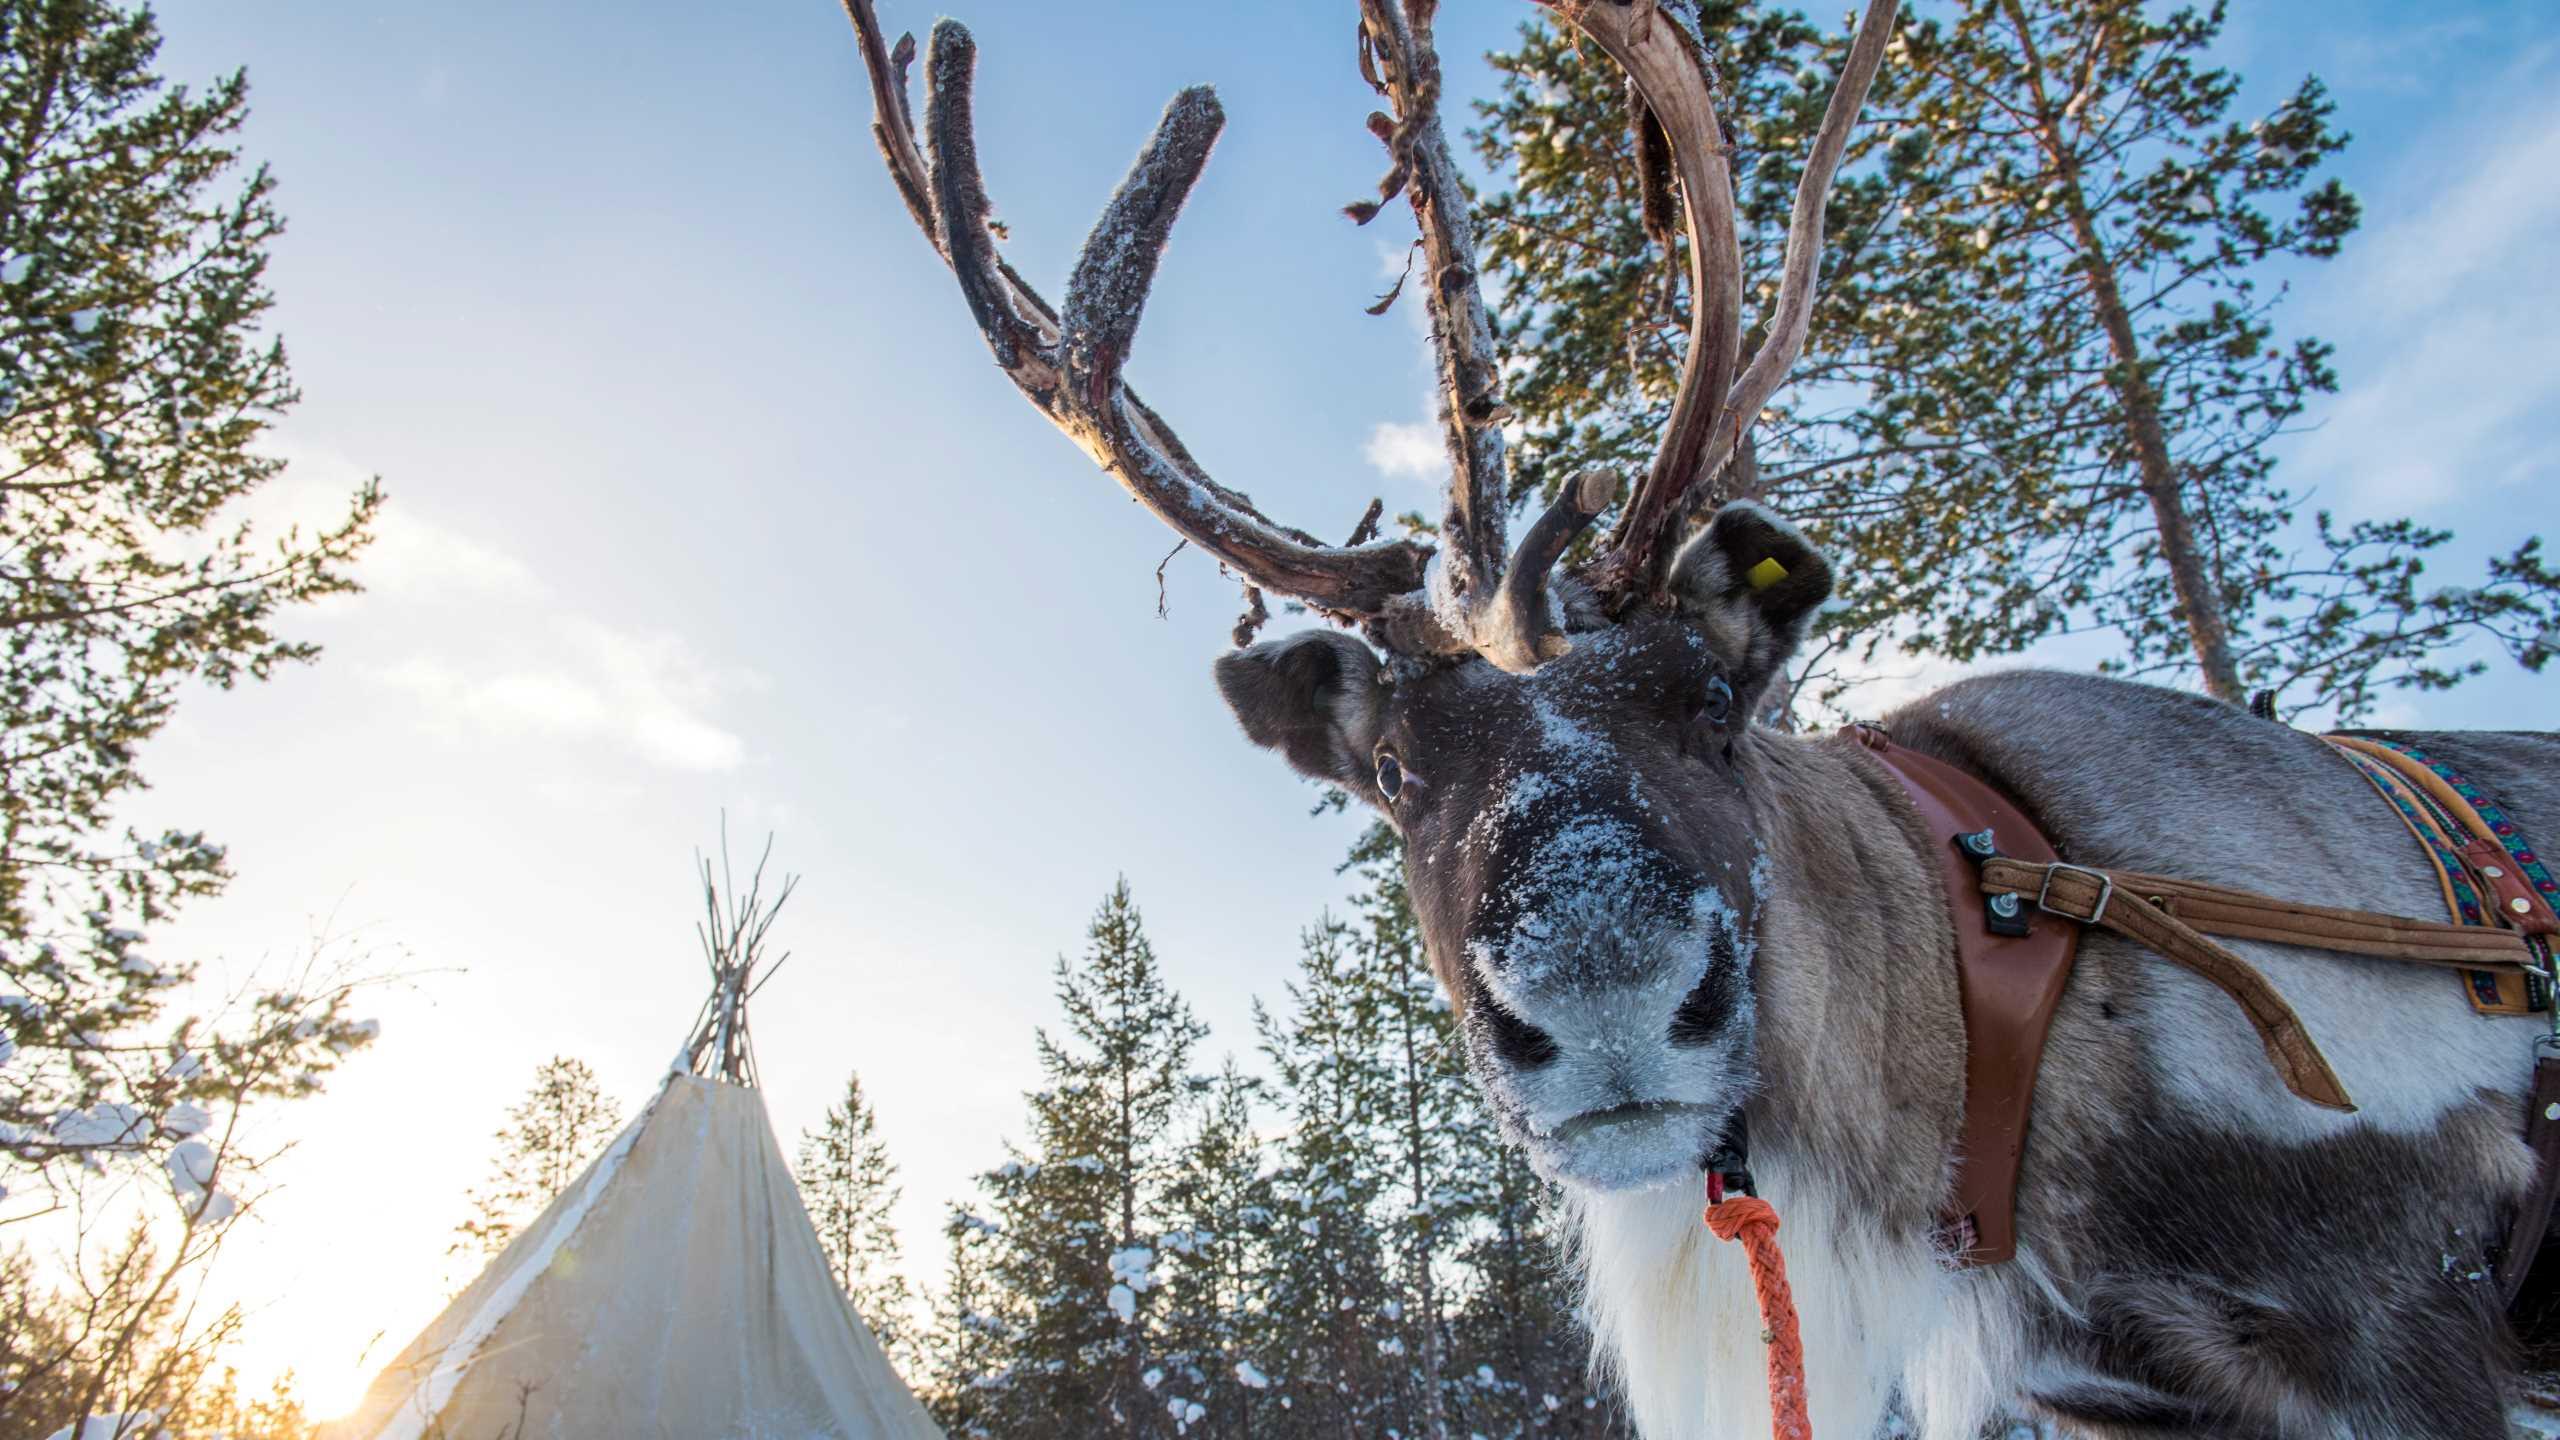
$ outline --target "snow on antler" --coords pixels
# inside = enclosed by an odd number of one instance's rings
[[[887,45],[870,0],[842,0],[858,34],[875,102],[874,133],[903,201],[953,273],[998,363],[1026,398],[1159,519],[1245,579],[1253,606],[1237,635],[1249,638],[1264,589],[1291,596],[1405,654],[1475,654],[1508,671],[1527,672],[1564,651],[1569,640],[1550,577],[1568,548],[1618,493],[1616,476],[1578,475],[1506,557],[1505,406],[1492,318],[1483,300],[1468,203],[1438,112],[1443,80],[1430,29],[1436,0],[1360,0],[1363,72],[1394,109],[1370,119],[1391,154],[1378,202],[1349,207],[1363,224],[1399,194],[1411,203],[1428,272],[1425,286],[1452,472],[1438,548],[1416,539],[1376,540],[1371,518],[1341,547],[1266,517],[1244,493],[1217,483],[1122,377],[1170,231],[1224,124],[1220,104],[1205,86],[1179,92],[1081,248],[1061,315],[996,253],[972,120],[975,42],[956,20],[935,24],[925,65],[924,144],[919,147],[905,89],[913,37]],[[1871,0],[1798,193],[1771,336],[1739,379],[1739,264],[1731,181],[1697,41],[1652,0],[1542,0],[1625,66],[1668,142],[1688,213],[1694,318],[1682,385],[1661,449],[1601,556],[1582,576],[1616,612],[1651,598],[1678,526],[1802,350],[1822,241],[1822,202],[1880,57],[1896,0]]]
[[[886,45],[871,0],[843,0],[857,31],[874,95],[875,135],[908,208],[952,270],[997,361],[1022,394],[1157,517],[1255,585],[1290,595],[1343,619],[1369,618],[1420,585],[1432,547],[1409,539],[1336,547],[1265,517],[1242,493],[1212,481],[1167,425],[1120,378],[1149,287],[1174,220],[1223,123],[1214,95],[1202,88],[1179,95],[1083,247],[1064,319],[995,253],[973,127],[974,40],[958,21],[941,20],[932,31],[925,67],[924,145],[918,146],[906,99],[905,63],[913,40]]]

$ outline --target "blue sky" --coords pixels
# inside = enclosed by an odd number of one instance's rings
[[[1206,679],[1237,599],[1196,553],[1172,562],[1159,621],[1155,569],[1172,541],[1011,392],[879,169],[850,29],[834,5],[191,3],[169,7],[164,70],[187,79],[246,64],[256,108],[246,147],[276,166],[290,223],[271,277],[306,401],[276,438],[296,464],[271,508],[307,514],[377,472],[393,497],[365,594],[300,620],[329,656],[268,686],[194,699],[153,754],[139,821],[205,826],[230,843],[242,879],[170,937],[236,973],[293,956],[322,930],[412,977],[380,996],[384,1040],[289,1121],[300,1137],[229,1282],[259,1308],[253,1369],[295,1364],[334,1402],[377,1328],[394,1349],[440,1302],[446,1239],[504,1106],[553,1052],[588,1058],[628,1106],[643,1098],[701,999],[689,864],[720,819],[808,878],[777,936],[799,955],[754,1016],[771,1105],[787,1144],[859,1066],[906,1171],[910,1251],[938,1266],[937,1217],[1017,1122],[1051,967],[1117,874],[1129,876],[1169,970],[1229,1048],[1249,1045],[1248,998],[1277,992],[1300,928],[1343,891],[1333,870],[1356,822],[1306,816],[1313,793],[1239,741]],[[1053,296],[1086,226],[1174,89],[1215,81],[1230,124],[1159,281],[1131,374],[1216,474],[1307,529],[1347,530],[1370,496],[1426,507],[1437,479],[1371,463],[1428,413],[1428,366],[1410,316],[1364,316],[1407,235],[1397,215],[1363,233],[1337,216],[1381,169],[1351,55],[1352,6],[977,0],[981,150],[1015,261]],[[2369,207],[2346,259],[2299,275],[2288,322],[2337,341],[2346,390],[2290,449],[2293,477],[2345,509],[2402,508],[2490,539],[2551,524],[2560,287],[2547,242],[2560,218],[2560,9],[2291,3],[2241,6],[2226,50],[2269,103],[2308,68],[2329,79],[2356,140],[2340,170]],[[2553,681],[2509,677],[2404,712],[2427,723],[2552,724]],[[1477,0],[1443,7],[1452,90],[1472,95],[1527,4]],[[924,30],[934,12],[882,0],[888,24]]]

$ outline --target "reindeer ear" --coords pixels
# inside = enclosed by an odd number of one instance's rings
[[[1370,755],[1383,723],[1387,691],[1378,657],[1361,641],[1332,631],[1313,630],[1265,642],[1221,656],[1213,665],[1217,685],[1249,739],[1258,745],[1279,750],[1294,768],[1309,777],[1358,789],[1370,783]]]
[[[1803,641],[1816,611],[1832,592],[1833,574],[1829,561],[1792,526],[1762,505],[1737,500],[1721,507],[1704,531],[1686,544],[1673,563],[1668,586],[1683,616],[1703,627],[1716,654],[1732,667],[1739,713],[1755,715],[1763,692]]]

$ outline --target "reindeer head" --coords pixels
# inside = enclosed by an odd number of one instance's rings
[[[1753,1070],[1752,959],[1765,872],[1742,766],[1754,715],[1832,584],[1828,563],[1791,529],[1724,481],[1745,431],[1794,363],[1806,333],[1830,180],[1888,38],[1896,0],[1870,0],[1796,197],[1777,298],[1758,349],[1743,365],[1732,185],[1698,41],[1662,0],[1544,0],[1625,68],[1639,102],[1639,145],[1676,177],[1686,212],[1692,325],[1681,382],[1656,458],[1592,558],[1571,570],[1559,563],[1621,488],[1607,473],[1578,476],[1511,549],[1505,538],[1501,383],[1460,181],[1438,119],[1439,68],[1429,32],[1436,0],[1362,0],[1362,67],[1395,110],[1369,118],[1393,158],[1380,198],[1409,197],[1421,232],[1453,477],[1438,542],[1374,539],[1375,505],[1345,546],[1275,522],[1207,474],[1120,374],[1171,225],[1223,122],[1205,87],[1179,93],[1085,244],[1057,309],[993,253],[970,113],[974,42],[956,22],[937,24],[927,59],[924,144],[918,145],[904,82],[913,39],[887,44],[867,0],[847,0],[873,86],[877,139],[909,210],[954,273],[999,364],[1022,392],[1150,511],[1246,580],[1252,608],[1216,678],[1249,737],[1375,806],[1404,837],[1412,891],[1433,966],[1463,1017],[1471,1066],[1508,1128],[1546,1173],[1599,1189],[1649,1184],[1693,1169],[1749,1093]],[[1248,646],[1266,590],[1294,597],[1341,627]],[[1693,516],[1714,517],[1673,555]]]
[[[1507,1129],[1544,1173],[1602,1188],[1650,1182],[1696,1167],[1750,1088],[1753,1027],[1751,963],[1767,870],[1739,766],[1749,722],[1831,584],[1825,560],[1760,506],[1734,502],[1682,551],[1669,576],[1670,609],[1570,634],[1570,647],[1532,671],[1514,674],[1480,659],[1384,659],[1355,638],[1319,629],[1256,645],[1218,660],[1217,681],[1247,734],[1310,776],[1343,787],[1380,811],[1404,839],[1410,885],[1433,966],[1460,1014],[1471,1066]]]

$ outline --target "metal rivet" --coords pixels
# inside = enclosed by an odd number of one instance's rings
[[[1961,838],[1964,847],[1975,854],[1988,856],[1994,853],[1996,847],[1994,833],[1989,827],[1979,831],[1966,834]]]
[[[1988,907],[1993,914],[2004,919],[2013,918],[2020,912],[2020,898],[2014,893],[2000,893],[1992,896],[1988,902]]]
[[[2517,897],[2509,900],[2509,907],[2512,912],[2519,914],[2529,913],[2531,909],[2531,902],[2524,897]]]
[[[2545,1120],[2560,1121],[2560,1102],[2555,1102],[2546,1106],[2543,1113]]]
[[[2502,878],[2505,872],[2500,867],[2493,865],[2483,866],[2481,873],[2486,877],[2492,879]]]

